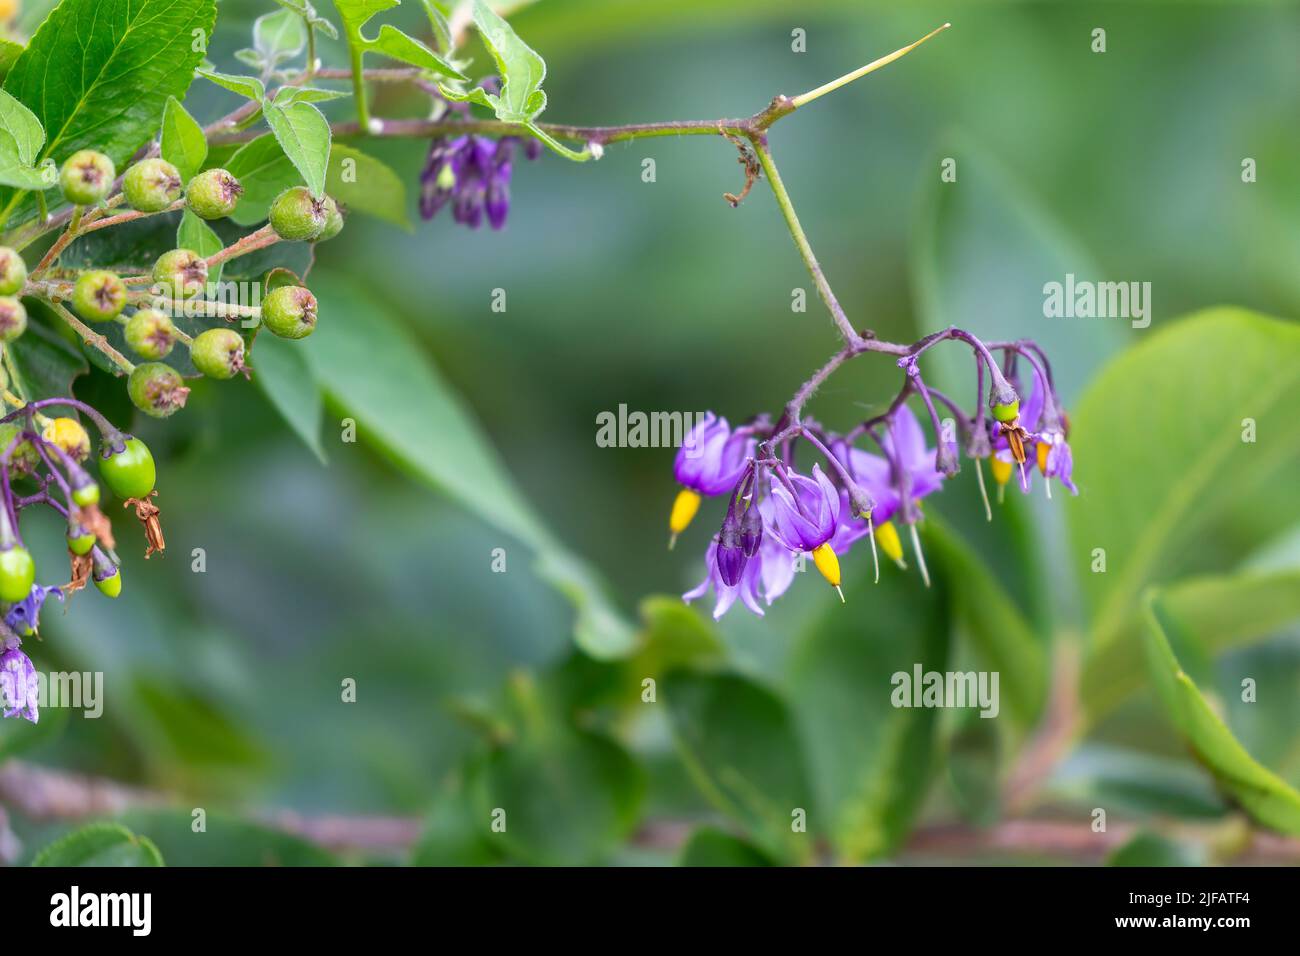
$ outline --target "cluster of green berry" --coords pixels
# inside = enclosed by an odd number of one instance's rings
[[[189,392],[179,371],[163,361],[179,341],[188,347],[194,367],[207,378],[228,379],[246,370],[244,337],[231,327],[214,327],[191,338],[177,328],[171,314],[174,305],[199,299],[208,287],[209,260],[190,249],[176,248],[161,255],[145,280],[151,287],[133,294],[131,282],[109,270],[93,269],[79,274],[71,291],[71,303],[77,314],[89,323],[122,322],[126,344],[146,362],[129,369],[128,391],[133,404],[151,416],[166,417],[184,405]],[[184,185],[176,167],[161,158],[147,158],[133,164],[122,177],[121,199],[138,213],[149,214],[183,208],[208,221],[232,214],[244,190],[236,177],[217,167],[200,173]],[[270,240],[323,241],[337,236],[343,226],[343,212],[331,197],[315,198],[305,186],[289,188],[275,199],[269,211]],[[257,310],[261,325],[280,338],[302,339],[314,331],[317,315],[316,297],[302,285],[282,285],[268,292]],[[102,203],[112,190],[116,170],[107,155],[84,149],[67,159],[59,176],[64,197],[79,207]],[[25,329],[26,317],[18,300],[0,298],[0,337],[10,341]],[[0,289],[18,290],[27,276],[25,266],[13,250],[0,250]],[[4,279],[11,267],[16,280]],[[136,306],[129,316],[124,311],[129,304]]]

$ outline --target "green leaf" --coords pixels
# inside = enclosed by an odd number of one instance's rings
[[[185,209],[177,229],[176,247],[193,251],[206,258],[225,248],[225,244],[210,225],[188,209]],[[213,284],[220,282],[224,264],[209,273],[208,281]]]
[[[1183,643],[1191,639],[1184,633],[1184,626],[1168,606],[1159,591],[1149,593],[1145,602],[1146,629],[1144,643],[1152,680],[1167,717],[1191,748],[1200,762],[1211,772],[1221,787],[1227,791],[1260,823],[1286,833],[1300,836],[1300,794],[1277,776],[1254,760],[1210,706],[1196,685],[1183,670],[1170,644],[1170,637],[1177,637]]]
[[[686,867],[763,867],[776,865],[767,855],[757,847],[737,837],[716,828],[706,826],[694,830],[680,854],[676,865]]]
[[[975,711],[966,711],[956,717],[956,726],[947,741],[946,768],[954,799],[964,818],[978,825],[989,825],[998,818],[1001,808],[1001,767],[1002,747],[996,720],[983,718]]]
[[[574,635],[582,649],[599,658],[624,656],[637,649],[632,629],[606,599],[601,583],[589,567],[557,542],[522,496],[462,400],[449,389],[420,346],[393,320],[382,302],[334,274],[313,279],[321,316],[316,332],[301,344],[324,392],[358,422],[358,433],[414,475],[468,508],[496,528],[523,542],[537,553],[537,572],[570,598],[578,612]]]
[[[421,836],[412,851],[411,866],[488,866],[502,862],[500,848],[493,845],[493,834],[478,818],[469,794],[473,788],[458,777],[453,779],[442,789],[433,808],[427,816]],[[472,780],[480,770],[472,765],[466,775]]]
[[[477,783],[474,820],[481,834],[500,843],[511,856],[528,863],[542,865],[585,865],[605,859],[634,830],[644,789],[643,773],[625,750],[604,736],[552,726],[545,733],[531,734],[492,752]],[[505,829],[500,833],[491,832],[495,812],[505,812]]]
[[[521,40],[510,25],[481,0],[474,0],[473,16],[481,38],[496,63],[502,84],[500,96],[488,95],[499,119],[508,122],[524,123],[535,119],[545,108],[545,93],[540,89],[546,74],[545,61]]]
[[[326,102],[347,97],[352,94],[347,91],[320,89],[308,87],[281,87],[276,93],[275,102],[285,105],[295,102]]]
[[[829,836],[844,861],[856,861],[888,854],[904,839],[925,795],[934,760],[939,709],[894,705],[895,677],[902,674],[910,681],[917,666],[924,672],[945,672],[949,658],[948,585],[944,569],[935,567],[932,588],[925,588],[916,574],[883,572],[880,585],[872,585],[869,572],[845,580],[846,607],[836,602],[814,621],[795,648],[791,679],[793,707],[799,717],[817,799],[817,829]]]
[[[58,169],[51,159],[43,160],[39,166],[33,167],[23,165],[10,156],[0,156],[0,185],[8,186],[25,191],[43,191],[53,187],[57,183]]]
[[[197,69],[197,74],[226,89],[252,100],[261,101],[265,96],[265,87],[261,80],[255,77],[232,75],[204,69]]]
[[[167,97],[183,95],[203,54],[194,41],[194,30],[210,37],[215,19],[214,0],[62,0],[44,21],[5,79],[4,89],[31,108],[49,136],[41,155],[61,161],[79,149],[94,148],[108,155],[120,169],[157,132]]]
[[[132,810],[121,817],[121,823],[153,840],[172,866],[226,867],[230,866],[315,867],[339,865],[339,860],[325,849],[282,830],[210,810],[205,813],[204,829],[195,830],[195,818],[190,810]]]
[[[1069,503],[1075,565],[1093,610],[1091,654],[1105,654],[1126,632],[1138,609],[1138,597],[1148,585],[1177,578],[1213,542],[1232,564],[1238,559],[1221,539],[1207,541],[1206,531],[1251,491],[1269,482],[1292,480],[1300,454],[1300,327],[1237,309],[1219,308],[1198,314],[1152,334],[1108,365],[1092,384],[1072,419],[1071,442],[1081,496]],[[1300,498],[1291,497],[1263,528],[1248,534],[1244,528],[1233,546],[1248,550],[1275,527],[1292,523],[1300,513]],[[1091,573],[1097,549],[1104,549],[1106,573]],[[1253,421],[1257,442],[1243,441],[1244,420]]]
[[[332,39],[338,39],[338,31],[330,21],[318,15],[313,5],[305,0],[275,0],[279,5],[298,14],[314,29],[319,30]]]
[[[33,166],[36,162],[45,139],[45,132],[37,116],[21,102],[7,92],[0,90],[0,156],[11,157],[24,166]]]
[[[662,700],[667,704],[679,750],[693,779],[711,803],[747,828],[754,840],[782,859],[807,862],[814,853],[813,838],[809,832],[793,832],[794,813],[801,810],[809,824],[815,825],[801,745],[786,705],[770,691],[737,674],[695,675],[680,672],[670,675],[662,682]]]
[[[1046,699],[1049,679],[1047,654],[1043,641],[1037,637],[1019,609],[985,566],[953,532],[932,521],[928,527],[930,549],[944,566],[952,588],[956,615],[981,660],[989,669],[1000,673],[1000,692],[1004,693],[1011,715],[1024,727],[1036,721]]]
[[[302,183],[302,177],[289,160],[273,134],[267,133],[243,145],[228,161],[226,169],[239,180],[244,191],[235,210],[229,219],[241,226],[249,226],[267,219],[270,205],[278,195],[286,189]]]
[[[1247,573],[1220,577],[1202,577],[1176,582],[1162,589],[1162,600],[1176,617],[1185,622],[1208,656],[1263,638],[1300,619],[1300,570],[1285,570]],[[1082,677],[1082,702],[1093,720],[1143,684],[1145,675],[1141,665],[1143,622],[1136,616],[1127,622],[1122,633],[1088,661]]]
[[[183,181],[187,182],[202,169],[207,156],[208,149],[206,137],[202,128],[184,108],[176,97],[169,97],[164,110],[161,137],[161,157],[177,168]]]
[[[357,31],[371,18],[378,13],[399,6],[401,0],[335,0],[335,5],[344,24],[345,32]]]
[[[453,45],[453,39],[447,15],[434,0],[421,0],[423,6],[430,22],[430,26],[437,43],[438,49],[444,52],[452,51]]]
[[[328,122],[319,109],[307,102],[293,102],[286,106],[276,103],[263,103],[267,122],[285,154],[301,174],[313,196],[320,198],[324,194],[331,142],[331,130]]]
[[[25,48],[21,44],[9,39],[0,38],[0,81],[6,76]]]
[[[408,217],[405,184],[401,177],[383,162],[351,147],[339,144],[332,148],[326,186],[327,192],[346,207],[349,212],[359,212],[384,220],[409,231],[412,227]]]
[[[88,363],[78,349],[64,339],[45,322],[29,321],[28,329],[23,336],[6,346],[7,355],[6,366],[14,383],[9,387],[34,400],[72,394],[72,381],[89,370]],[[35,319],[39,307],[34,304],[29,306]],[[50,318],[62,326],[61,320]]]
[[[326,459],[321,440],[321,430],[323,418],[323,403],[320,392],[303,352],[295,343],[286,342],[271,335],[260,335],[250,355],[253,368],[253,378],[276,410],[295,434],[299,436],[321,463],[325,464]]]
[[[1184,842],[1177,842],[1148,831],[1141,831],[1107,857],[1106,865],[1116,867],[1172,867],[1205,866],[1205,853],[1200,848]]]
[[[253,34],[254,48],[272,70],[282,62],[300,54],[306,46],[306,27],[300,15],[288,9],[261,15],[254,23]]]
[[[42,849],[33,859],[32,865],[40,867],[158,867],[165,865],[159,850],[148,838],[138,836],[121,824],[104,822],[90,824],[64,836]]]
[[[422,43],[408,36],[393,26],[385,24],[380,29],[376,38],[368,43],[367,50],[380,53],[393,59],[447,76],[453,77],[461,75],[456,69]]]

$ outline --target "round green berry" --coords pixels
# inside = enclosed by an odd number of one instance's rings
[[[134,405],[152,417],[163,418],[169,416],[185,405],[190,390],[179,373],[168,365],[158,362],[151,362],[136,366],[128,378],[128,394]]]
[[[8,247],[0,247],[0,295],[14,295],[22,289],[26,281],[27,275],[27,268],[25,262],[17,251]]]
[[[268,294],[261,304],[261,321],[275,335],[282,338],[297,339],[305,338],[314,330],[317,318],[317,302],[315,297],[307,288],[300,286],[281,286]]]
[[[111,190],[116,174],[115,166],[112,160],[102,153],[89,149],[76,152],[66,160],[60,173],[60,187],[66,200],[76,205],[93,205],[103,200]]]
[[[326,226],[326,209],[324,199],[316,200],[305,186],[297,186],[284,191],[273,201],[269,214],[270,225],[279,237],[286,240],[311,240],[320,235]]]
[[[9,468],[11,476],[31,474],[41,462],[40,454],[28,438],[15,443],[24,430],[20,425],[13,423],[0,423],[0,455],[14,446],[9,459]]]
[[[160,295],[167,294],[178,298],[187,299],[196,296],[206,288],[209,270],[206,260],[196,252],[188,249],[175,249],[165,253],[156,261],[153,271],[153,277],[155,281],[155,293]]]
[[[23,334],[27,326],[27,312],[19,299],[8,296],[0,296],[0,342],[12,342]]]
[[[96,535],[78,524],[70,525],[66,537],[67,547],[72,553],[81,556],[87,554],[96,543]]]
[[[994,419],[1003,423],[1009,423],[1017,419],[1019,412],[1019,400],[1014,400],[1008,403],[997,403],[993,404],[991,409]]]
[[[244,369],[244,339],[231,328],[218,327],[206,330],[195,338],[191,346],[191,357],[196,368],[207,377],[222,380],[231,378]]]
[[[344,225],[343,211],[338,204],[332,197],[326,196],[324,201],[326,220],[324,228],[316,238],[316,242],[322,242],[333,238],[340,233]]]
[[[144,308],[136,311],[127,322],[124,331],[125,338],[132,351],[144,358],[154,360],[165,358],[172,350],[178,337],[176,328],[170,317],[152,308]]]
[[[74,488],[72,492],[72,500],[78,507],[87,508],[98,504],[100,497],[99,485],[91,480],[84,484]]]
[[[31,590],[35,575],[34,563],[30,553],[24,548],[16,545],[6,550],[0,551],[0,601],[11,603],[25,599]]]
[[[116,598],[120,595],[122,588],[121,575],[119,569],[113,567],[110,573],[100,576],[98,567],[92,577],[97,589],[106,596],[110,598]]]
[[[204,219],[218,219],[230,215],[234,210],[244,189],[237,179],[225,169],[213,168],[198,174],[187,185],[185,193],[188,208],[196,215]]]
[[[145,499],[155,487],[156,469],[152,454],[144,443],[136,437],[126,438],[124,450],[100,460],[100,474],[116,496],[122,499]]]
[[[81,275],[75,283],[72,298],[74,308],[85,319],[92,322],[107,321],[113,319],[120,314],[126,303],[127,297],[127,289],[124,283],[115,273],[104,270],[92,270]]]
[[[159,158],[141,160],[129,168],[124,175],[122,190],[128,204],[136,210],[143,212],[158,212],[170,205],[180,197],[182,190],[182,181],[175,166]]]

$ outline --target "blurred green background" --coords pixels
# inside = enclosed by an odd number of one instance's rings
[[[1224,303],[1287,319],[1300,312],[1300,10],[1293,4],[710,2],[625,3],[543,0],[511,17],[517,31],[548,59],[549,121],[590,124],[749,115],[778,93],[801,93],[952,20],[953,28],[900,62],[785,119],[772,132],[774,154],[823,266],[853,322],[899,341],[954,323],[987,337],[1032,336],[1046,345],[1071,410],[1106,360],[1167,330],[1185,313]],[[51,605],[33,656],[41,667],[105,672],[104,718],[50,713],[33,732],[6,726],[0,744],[26,760],[170,790],[208,811],[425,815],[456,811],[448,783],[474,775],[495,720],[521,721],[553,696],[578,728],[620,738],[638,766],[585,753],[577,773],[552,779],[549,757],[510,770],[521,793],[550,779],[603,830],[569,832],[563,815],[544,817],[562,847],[511,847],[507,860],[667,862],[677,849],[628,839],[649,818],[731,826],[661,714],[646,715],[622,667],[574,656],[572,606],[533,571],[529,548],[393,463],[408,441],[457,470],[418,404],[394,410],[389,454],[339,440],[347,399],[326,402],[323,467],[251,384],[199,385],[183,416],[135,425],[158,455],[168,555],[145,563],[125,545],[125,593],[117,603],[80,595],[65,615]],[[736,210],[720,198],[742,184],[734,150],[721,141],[689,136],[613,146],[599,163],[518,162],[507,230],[469,233],[444,216],[420,223],[413,210],[425,143],[358,142],[406,178],[415,231],[354,215],[342,237],[321,247],[311,278],[327,290],[348,279],[361,295],[323,297],[322,323],[361,326],[365,309],[394,315],[476,420],[536,513],[571,551],[588,560],[629,622],[646,595],[679,593],[703,576],[702,552],[719,514],[709,506],[672,553],[664,550],[673,451],[596,447],[596,415],[607,410],[717,411],[735,420],[780,406],[836,342],[764,183]],[[942,617],[970,596],[943,574],[931,593],[888,569],[877,591],[851,586],[848,606],[832,608],[821,583],[801,578],[762,621],[736,609],[721,624],[723,666],[773,688],[814,680],[856,641],[922,641],[914,659],[973,666],[970,645],[927,647],[914,615]],[[1010,499],[987,527],[968,466],[932,509],[1026,616],[1037,645],[1082,631],[1086,599],[1072,582],[1083,558],[1065,542],[1073,500]],[[1140,824],[1173,812],[1222,821],[1228,805],[1141,694],[1103,721],[1063,770],[1047,801],[1075,819],[1100,804]],[[872,787],[909,797],[923,819],[993,820],[988,788],[1026,736],[944,713],[937,728],[910,726],[871,748],[908,751],[916,734],[940,733],[942,760],[914,767],[887,756],[865,762]],[[1300,558],[1293,467],[1288,480],[1240,485],[1180,559],[1178,572],[1228,571],[1271,547],[1273,568]],[[1300,639],[1276,627],[1250,653],[1273,680],[1267,700],[1230,721],[1249,750],[1293,784],[1300,780]],[[1116,320],[1045,320],[1041,286],[1065,275],[1152,283],[1154,322],[1143,331]],[[803,776],[782,770],[788,727],[761,701],[683,685],[679,695],[732,714],[751,705],[771,737],[746,736],[764,793],[782,807]],[[823,388],[811,411],[834,427],[849,427],[894,394],[900,374],[885,360],[863,359]],[[821,795],[843,760],[823,746],[830,733],[864,734],[851,707],[797,718]],[[268,3],[223,0],[210,58],[225,70]],[[213,862],[212,848],[153,823],[138,828],[158,839],[170,864]],[[205,122],[235,106],[233,96],[197,83],[186,106]],[[1160,446],[1139,405],[1113,408],[1115,428]],[[419,101],[386,89],[374,105],[380,115],[420,115]],[[953,362],[931,366],[937,379],[968,401],[967,369]],[[60,825],[11,819],[29,852]],[[382,18],[428,36],[417,3]],[[1125,494],[1123,485],[1090,488],[1085,448],[1075,450],[1082,492]],[[834,612],[827,652],[810,643],[810,623]],[[864,828],[846,844],[869,857],[887,843]],[[433,838],[430,862],[488,862],[447,848]],[[57,567],[59,534],[51,530],[38,560]],[[885,807],[873,825],[884,830],[912,812]],[[655,605],[679,635],[695,633],[665,605]],[[942,158],[957,159],[957,183],[939,182]],[[862,579],[870,557],[853,554],[845,575]],[[808,312],[791,313],[793,288],[808,288]],[[1209,392],[1239,374],[1225,357]],[[1257,160],[1258,182],[1242,184],[1242,158]],[[356,679],[357,703],[340,703],[342,679]],[[1093,28],[1106,29],[1107,52],[1090,51]],[[191,572],[191,549],[205,549],[207,572]],[[769,820],[746,831],[770,849]],[[791,52],[792,29],[806,30],[807,52]],[[494,288],[506,289],[507,311],[490,310]],[[506,548],[507,573],[490,568],[496,547]],[[245,863],[269,852],[251,835]],[[642,181],[643,159],[655,159],[656,181]],[[1229,690],[1244,665],[1223,665]]]

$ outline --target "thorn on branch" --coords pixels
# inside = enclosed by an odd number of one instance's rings
[[[723,130],[723,135],[737,148],[739,155],[737,160],[744,170],[745,178],[745,184],[739,194],[725,193],[723,197],[733,208],[737,207],[746,197],[761,174],[761,163],[752,145],[734,134]]]

